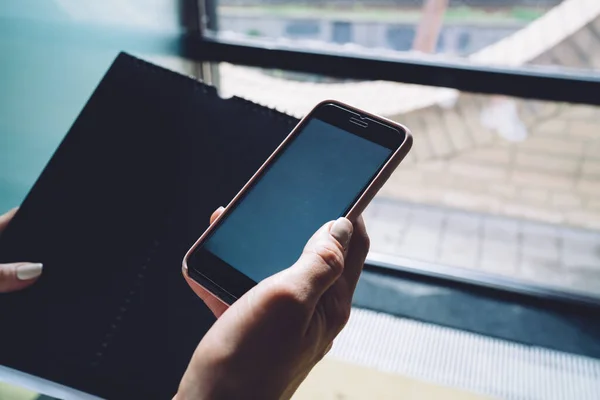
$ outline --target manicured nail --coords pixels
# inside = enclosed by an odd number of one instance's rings
[[[330,234],[341,244],[344,249],[348,246],[350,239],[352,235],[353,229],[352,223],[348,219],[341,217],[335,221],[330,230]]]
[[[16,275],[19,280],[30,280],[36,278],[41,275],[43,266],[43,264],[39,263],[30,263],[24,264],[19,265],[16,269]]]

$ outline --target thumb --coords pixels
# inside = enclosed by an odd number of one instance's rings
[[[41,263],[12,263],[10,264],[0,264],[0,293],[10,292],[20,290],[34,283],[41,274],[43,266]]]
[[[299,259],[288,271],[295,284],[299,286],[301,292],[311,304],[315,304],[327,289],[333,285],[343,272],[345,263],[346,250],[353,232],[352,222],[345,218],[339,218],[338,220],[327,223],[316,232],[307,243],[302,254]]]

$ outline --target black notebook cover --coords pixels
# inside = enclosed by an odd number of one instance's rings
[[[20,210],[0,240],[0,262],[32,261],[45,263],[43,275],[34,286],[22,292],[0,295],[0,364],[109,399],[131,398],[164,399],[173,395],[195,347],[214,320],[212,315],[188,287],[181,275],[181,262],[185,252],[206,228],[212,211],[230,200],[297,123],[293,118],[238,98],[221,99],[212,87],[121,53],[104,77],[22,205]]]

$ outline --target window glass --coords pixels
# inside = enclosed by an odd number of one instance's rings
[[[373,55],[395,53],[426,54],[444,59],[462,58],[480,64],[520,67],[526,65],[537,65],[594,70],[600,69],[600,2],[584,0],[303,0],[211,0],[206,3],[216,9],[218,33],[224,36],[248,39],[259,37],[276,41],[290,41],[300,47],[307,45],[307,39],[332,49],[343,46],[349,51]]]
[[[600,109],[593,107],[459,92],[455,90],[381,81],[359,82],[284,71],[242,67],[220,63],[220,90],[226,95],[238,95],[301,117],[323,98],[334,98],[405,124],[415,133],[414,149],[364,215],[373,239],[372,255],[384,255],[393,265],[446,266],[473,269],[520,280],[600,296],[600,205],[596,199],[600,193],[600,136],[596,135]],[[212,2],[217,18],[218,35],[252,41],[238,26],[259,30],[262,44],[269,40],[297,46],[369,55],[404,55],[509,67],[544,66],[554,69],[580,69],[595,75],[600,67],[600,2],[579,0],[333,0],[219,0]],[[306,22],[308,17],[321,28],[309,38],[291,35],[287,27]]]
[[[222,92],[227,95],[237,95],[300,117],[305,114],[321,99],[334,98],[405,124],[412,130],[414,137],[413,149],[366,211],[365,218],[372,240],[371,257],[395,264],[420,268],[455,267],[517,279],[525,282],[598,296],[600,291],[600,137],[597,133],[600,119],[600,108],[588,106],[467,93],[454,90],[388,82],[307,82],[289,79],[285,74],[264,74],[261,70],[224,64],[219,65]]]

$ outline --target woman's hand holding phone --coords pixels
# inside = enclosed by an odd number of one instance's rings
[[[260,282],[232,305],[229,309],[210,293],[188,279],[188,283],[213,312],[218,319],[199,344],[182,379],[176,399],[218,399],[247,398],[273,399],[290,398],[314,366],[330,349],[334,339],[349,319],[352,297],[369,249],[369,239],[361,216],[353,224],[344,217],[326,224],[318,230],[308,242],[299,260],[292,266]],[[219,208],[211,218],[211,223],[219,216],[223,209]]]

